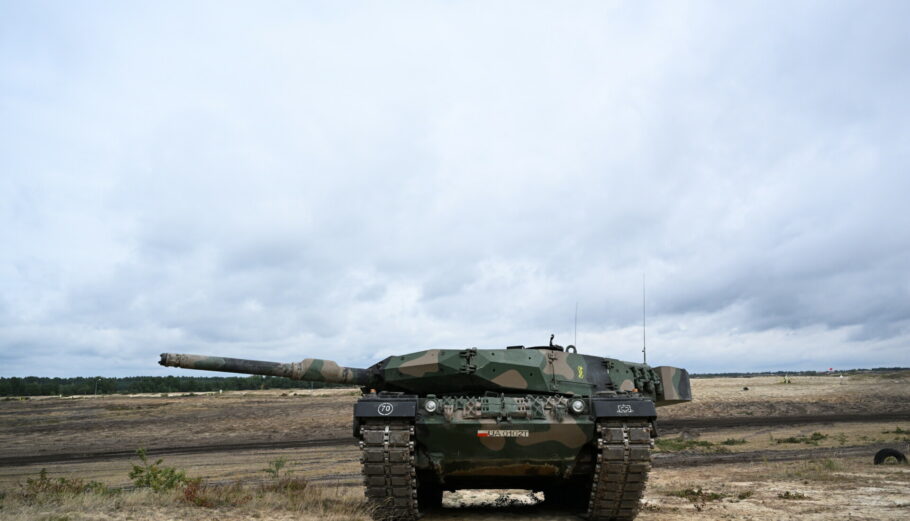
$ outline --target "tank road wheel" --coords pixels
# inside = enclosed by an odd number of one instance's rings
[[[364,477],[365,493],[372,510],[372,517],[378,521],[412,521],[419,517],[415,463],[414,427],[406,421],[364,421],[361,430],[362,470]]]
[[[588,519],[595,521],[630,521],[637,515],[651,465],[651,423],[646,420],[624,419],[600,420],[597,425],[598,432],[596,462],[588,508]]]

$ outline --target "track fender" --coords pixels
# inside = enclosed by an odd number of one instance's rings
[[[599,419],[602,418],[621,418],[625,417],[636,418],[646,418],[653,421],[656,417],[656,410],[654,402],[645,398],[615,396],[617,397],[595,397],[592,399],[594,416]]]

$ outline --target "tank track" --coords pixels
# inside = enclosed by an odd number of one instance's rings
[[[362,440],[360,444],[362,454],[361,458],[365,489],[365,494],[372,510],[372,517],[378,521],[415,521],[419,516],[417,500],[417,481],[415,463],[414,426],[405,420],[365,421],[361,427]]]
[[[597,448],[595,468],[588,507],[587,518],[593,521],[631,521],[637,515],[651,465],[651,455],[652,443],[651,438],[652,426],[650,421],[631,419],[598,420],[597,427]]]

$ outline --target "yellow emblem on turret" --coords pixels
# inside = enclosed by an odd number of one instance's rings
[[[584,370],[583,366],[579,365],[581,366],[577,366],[577,372],[579,380],[584,378]]]

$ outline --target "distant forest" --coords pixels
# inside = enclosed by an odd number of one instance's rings
[[[704,373],[692,374],[691,376],[697,378],[720,378],[743,377],[766,376],[812,376],[835,375],[843,374],[848,375],[872,373],[892,372],[910,370],[910,368],[898,367],[879,367],[881,368],[863,369],[835,369],[831,371],[793,371],[739,372],[715,373]]]
[[[231,377],[181,377],[171,376],[161,377],[139,376],[109,378],[99,377],[50,378],[46,377],[0,377],[0,396],[37,396],[107,394],[215,392],[220,391],[279,389],[304,389],[349,387],[342,385],[295,381],[287,378],[265,376]],[[770,376],[815,376],[828,373],[812,371],[778,371],[755,373],[704,373],[691,375],[697,378]],[[861,373],[902,371],[910,368],[893,367],[888,368],[836,370],[830,374],[857,374]]]
[[[0,396],[36,396],[106,394],[215,392],[240,390],[322,388],[346,387],[341,385],[304,382],[279,377],[261,376],[235,377],[183,377],[171,376],[161,377],[140,376],[136,377],[116,377],[112,378],[98,377],[53,378],[45,377],[0,377]]]

